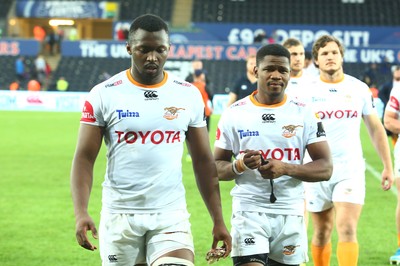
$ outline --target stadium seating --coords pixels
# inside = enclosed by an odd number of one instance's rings
[[[10,84],[11,83],[16,80],[15,65],[15,61],[17,60],[18,56],[1,56],[1,69],[2,73],[0,75],[0,89],[8,89]],[[33,57],[25,56],[25,63],[27,76],[26,74],[26,80],[19,85],[23,88],[25,88],[29,78],[33,77],[34,63],[35,57]]]
[[[49,89],[54,91],[54,84],[62,75],[69,83],[68,91],[88,91],[95,85],[104,80],[103,74],[106,73],[113,75],[130,67],[130,59],[97,58],[89,58],[67,57],[62,57],[56,70],[53,74],[52,81]]]
[[[254,0],[193,0],[192,22],[255,23],[333,25],[394,26],[400,25],[400,17],[397,13],[400,9],[400,0],[366,0],[361,3],[343,3],[353,1],[333,0],[328,1],[312,0],[297,1],[289,0],[270,0],[266,1]],[[92,58],[62,57],[52,76],[49,89],[54,89],[54,83],[60,76],[64,76],[70,83],[69,90],[76,91],[87,91],[102,80],[102,73],[106,72],[112,75],[130,66],[130,59]],[[234,61],[204,60],[204,66],[212,83],[211,89],[216,93],[227,93],[237,77],[245,73],[245,61]],[[158,15],[171,22],[175,0],[116,0],[120,5],[119,21],[129,21],[139,15],[150,12]],[[1,59],[4,71],[0,77],[0,89],[8,89],[9,84],[15,79],[14,64],[16,57],[2,55]],[[344,63],[345,72],[360,79],[366,67],[366,64],[354,64]],[[9,10],[13,0],[1,0],[0,5],[0,15]],[[28,68],[35,58],[27,58]],[[381,76],[383,81],[391,78],[385,75]]]
[[[131,21],[136,17],[143,14],[148,13],[152,13],[158,15],[170,23],[172,16],[172,11],[174,4],[174,0],[144,0],[146,1],[140,0],[120,0],[120,15],[119,19],[124,20]]]
[[[1,0],[0,3],[0,18],[6,18],[11,7],[13,2],[15,1],[11,0]]]
[[[400,25],[400,18],[399,14],[400,6],[400,1],[386,0],[366,0],[362,3],[342,3],[346,1],[338,0],[323,1],[317,0],[304,0],[300,1],[286,0],[270,0],[266,1],[252,0],[194,0],[194,6],[192,16],[193,22],[213,22],[236,23],[259,23],[282,24],[315,24],[334,25],[391,26]]]

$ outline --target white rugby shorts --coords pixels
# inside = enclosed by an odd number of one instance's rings
[[[304,182],[306,199],[306,207],[309,212],[320,212],[329,209],[333,207],[333,202],[345,202],[364,205],[365,196],[365,162],[363,161],[356,165],[346,162],[334,163],[333,171],[331,179],[328,181],[314,182]]]
[[[232,257],[241,256],[247,256],[255,254],[262,254],[269,253],[268,257],[275,261],[285,264],[300,264],[308,261],[308,247],[307,234],[303,216],[270,214],[266,213],[238,211],[233,214],[231,222],[232,228],[231,232],[232,238]]]
[[[177,249],[190,249],[194,254],[194,246],[189,219],[190,215],[186,210],[180,210],[160,213],[142,214],[112,214],[102,211],[99,229],[99,239],[100,253],[103,266],[133,265],[138,264],[146,264],[151,265],[155,260],[164,254]]]

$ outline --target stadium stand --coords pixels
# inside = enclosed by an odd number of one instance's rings
[[[4,0],[0,1],[0,18],[6,18],[11,7],[13,2],[15,1],[12,0]]]
[[[56,80],[60,77],[65,77],[69,84],[68,91],[88,91],[95,85],[104,80],[104,73],[108,73],[109,75],[113,75],[130,67],[130,59],[97,58],[89,58],[67,57],[62,57],[57,68],[53,74],[49,90],[55,90],[54,85]]]
[[[2,72],[0,75],[0,88],[7,89],[9,88],[9,84],[16,80],[15,65],[15,61],[17,60],[18,56],[1,56],[1,66]],[[34,63],[35,57],[33,57],[25,56],[25,61],[24,59],[25,65],[26,73],[26,80],[23,82],[21,82],[21,88],[26,88],[26,85],[28,81],[33,75]]]
[[[332,0],[328,1],[312,0],[303,1],[283,0],[270,0],[266,1],[252,0],[194,0],[192,18],[193,22],[212,22],[235,23],[259,23],[282,24],[305,24],[334,25],[391,26],[400,25],[400,16],[398,15],[400,8],[400,1],[386,0],[366,0],[359,3],[354,1]]]
[[[130,21],[134,18],[140,15],[147,13],[152,13],[158,15],[168,22],[170,22],[172,18],[172,12],[174,5],[175,0],[145,0],[147,1],[139,0],[120,0],[120,13],[119,20],[126,20]]]
[[[372,0],[356,1],[334,0],[327,1],[313,0],[296,1],[290,0],[271,0],[267,1],[251,0],[190,0],[193,4],[191,22],[234,23],[302,24],[323,25],[395,26],[400,25],[400,17],[398,13],[400,9],[400,0]],[[70,83],[69,90],[80,91],[87,91],[100,81],[104,71],[112,75],[130,66],[129,59],[95,58],[62,57],[57,68],[53,69],[53,73],[49,88],[52,89],[52,85],[60,76],[64,76]],[[139,15],[150,12],[161,16],[167,21],[171,22],[177,4],[177,0],[116,0],[120,5],[119,21],[129,21]],[[228,89],[239,75],[245,74],[245,61],[203,60],[204,66],[212,83],[212,89],[214,93],[227,93]],[[2,56],[1,60],[4,72],[0,76],[0,88],[6,88],[15,79],[14,64],[16,57]],[[365,64],[345,63],[344,68],[347,73],[356,77],[361,78],[367,66]],[[5,17],[14,1],[10,0],[1,0],[0,5],[0,15]],[[27,58],[28,63],[34,59]],[[381,77],[386,80],[386,75]]]

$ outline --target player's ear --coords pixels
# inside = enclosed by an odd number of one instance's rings
[[[126,42],[126,49],[129,55],[133,55],[132,54],[131,48],[128,42]]]
[[[256,78],[258,78],[258,68],[256,65],[253,70],[253,72]]]

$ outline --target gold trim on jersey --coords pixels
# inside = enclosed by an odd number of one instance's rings
[[[334,84],[342,82],[344,80],[345,76],[346,75],[342,74],[341,78],[336,81],[329,81],[322,78],[322,76],[320,76],[320,79],[322,82]]]
[[[259,92],[257,90],[253,92],[250,96],[251,97],[249,97],[252,103],[258,106],[262,106],[271,108],[276,107],[278,107],[284,105],[287,99],[287,95],[285,93],[283,100],[280,102],[279,103],[270,105],[266,104],[259,103],[255,98],[254,96]]]
[[[163,80],[159,83],[151,85],[148,85],[142,84],[136,81],[132,76],[130,72],[130,68],[126,70],[126,72],[128,79],[135,85],[144,88],[150,88],[154,89],[160,87],[166,83],[168,77],[168,73],[164,71],[163,70],[164,75]]]

